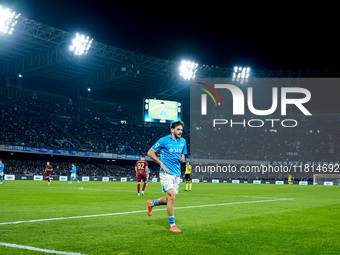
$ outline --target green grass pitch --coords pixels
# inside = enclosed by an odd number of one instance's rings
[[[48,186],[46,181],[6,181],[0,187],[1,200],[0,213],[0,242],[58,251],[63,251],[86,254],[340,254],[339,232],[340,218],[340,186],[313,186],[258,184],[205,183],[193,184],[192,192],[184,192],[184,186],[182,182],[176,202],[175,218],[177,225],[183,233],[173,233],[168,231],[169,227],[166,210],[156,210],[150,218],[146,212],[146,202],[149,198],[153,200],[162,196],[159,183],[152,183],[147,186],[144,197],[137,197],[136,183],[132,182],[123,183],[117,182],[87,182],[73,183],[54,181]],[[27,250],[0,245],[0,254],[43,254],[42,252]],[[98,216],[72,219],[65,217],[96,215]],[[46,221],[28,222],[32,220],[58,218],[65,218]],[[18,221],[27,221],[17,224],[3,224]],[[160,206],[154,209],[166,209]]]

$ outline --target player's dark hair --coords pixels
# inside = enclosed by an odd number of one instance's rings
[[[176,121],[170,124],[170,129],[174,129],[178,126],[181,125],[183,129],[184,127],[184,123],[181,121]]]
[[[143,156],[142,154],[141,158],[145,158],[144,154]]]

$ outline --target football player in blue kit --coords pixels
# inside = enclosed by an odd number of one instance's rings
[[[182,121],[177,121],[170,124],[171,134],[161,138],[156,142],[148,152],[148,156],[154,161],[160,165],[160,180],[162,188],[162,191],[166,193],[166,197],[162,197],[154,201],[150,200],[147,201],[148,207],[148,215],[151,216],[153,206],[166,205],[170,226],[169,230],[173,232],[182,232],[175,226],[174,208],[175,200],[178,193],[181,173],[181,162],[185,162],[185,154],[187,154],[187,149],[186,140],[182,136],[184,125]],[[156,152],[160,152],[160,158],[157,157]]]

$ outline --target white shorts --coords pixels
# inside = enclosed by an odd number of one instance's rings
[[[160,173],[160,180],[162,188],[162,191],[165,192],[171,189],[174,189],[176,196],[178,193],[180,182],[180,177],[178,176],[162,173]]]
[[[4,175],[4,173],[2,172],[0,172],[0,176],[3,177]]]
[[[76,178],[76,174],[71,174],[71,178]]]

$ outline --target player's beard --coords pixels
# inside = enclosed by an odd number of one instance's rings
[[[181,138],[181,133],[176,134],[176,132],[174,132],[175,139],[177,140]]]

